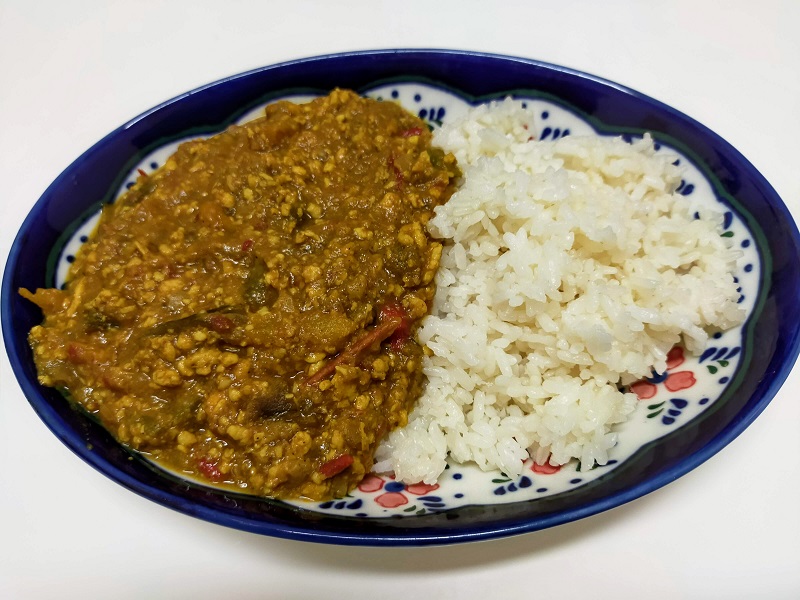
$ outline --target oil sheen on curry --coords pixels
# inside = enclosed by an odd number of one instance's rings
[[[394,103],[369,100],[343,90],[305,104],[281,102],[268,106],[264,117],[207,139],[184,143],[159,171],[141,177],[124,196],[104,209],[97,231],[76,256],[65,290],[47,289],[20,292],[42,308],[45,319],[29,333],[42,385],[64,388],[73,400],[98,417],[119,441],[178,471],[255,494],[287,498],[327,499],[344,495],[371,470],[374,450],[386,432],[403,424],[422,388],[421,350],[413,334],[432,301],[441,245],[427,237],[426,224],[434,208],[449,199],[458,171],[454,158],[433,147],[427,125]]]

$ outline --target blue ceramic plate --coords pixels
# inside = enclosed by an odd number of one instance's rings
[[[653,491],[701,464],[741,433],[762,411],[784,381],[798,354],[800,322],[793,316],[800,289],[800,237],[785,205],[756,169],[729,144],[697,122],[650,98],[597,77],[530,60],[465,52],[402,50],[324,56],[263,68],[202,87],[152,109],[108,135],[70,165],[35,204],[12,246],[2,288],[2,326],[12,367],[28,400],[49,428],[75,453],[106,475],[139,494],[184,513],[243,530],[289,538],[342,544],[417,545],[477,540],[537,530],[595,514]],[[579,464],[567,464],[557,472],[543,472],[531,465],[516,479],[453,464],[436,486],[405,486],[386,477],[371,477],[349,496],[334,502],[308,504],[273,501],[206,487],[169,474],[124,447],[84,413],[71,407],[57,391],[39,386],[26,335],[42,319],[39,310],[15,293],[19,289],[61,285],[74,252],[90,232],[100,205],[111,202],[131,184],[137,170],[157,169],[182,140],[218,132],[230,124],[251,118],[267,103],[280,98],[302,99],[326,93],[334,87],[350,88],[374,97],[398,101],[435,127],[474,104],[510,95],[523,99],[536,114],[541,139],[588,133],[636,138],[650,131],[661,151],[674,155],[684,169],[684,180],[677,191],[697,206],[714,205],[725,214],[723,234],[743,251],[736,274],[748,319],[743,326],[717,336],[699,358],[673,354],[668,370],[638,384],[636,390],[642,400],[631,422],[625,424],[607,467],[582,471]]]

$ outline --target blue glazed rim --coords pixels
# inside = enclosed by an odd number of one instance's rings
[[[35,204],[14,240],[4,274],[0,310],[6,348],[15,374],[26,397],[41,419],[65,445],[96,469],[127,488],[162,505],[208,521],[256,533],[299,540],[341,544],[386,546],[443,544],[494,538],[534,531],[580,519],[618,506],[662,487],[703,463],[737,437],[765,408],[789,374],[800,349],[800,323],[794,313],[800,293],[800,235],[786,206],[760,173],[738,151],[709,129],[671,107],[623,86],[582,72],[533,60],[474,52],[406,49],[355,52],[314,57],[261,68],[215,82],[169,100],[131,120],[96,143],[62,173]],[[52,286],[52,251],[80,217],[96,211],[99,205],[110,200],[132,166],[153,148],[188,135],[213,132],[273,95],[345,87],[360,90],[382,82],[407,78],[434,83],[476,99],[494,97],[513,90],[535,90],[539,94],[559,99],[612,131],[649,130],[682,144],[720,185],[724,196],[757,217],[765,236],[765,250],[772,258],[771,283],[764,293],[761,313],[749,329],[754,352],[741,384],[719,409],[697,419],[668,437],[646,447],[597,485],[540,500],[499,505],[470,506],[422,516],[384,519],[356,519],[307,511],[279,502],[210,489],[170,477],[118,444],[106,431],[84,413],[69,405],[57,391],[38,385],[26,332],[42,319],[39,310],[16,294],[17,288]]]

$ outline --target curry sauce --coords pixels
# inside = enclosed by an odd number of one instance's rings
[[[98,228],[76,257],[65,290],[20,291],[43,309],[44,321],[29,333],[41,384],[65,388],[73,400],[98,417],[121,442],[174,469],[259,495],[320,500],[344,495],[371,470],[374,450],[386,432],[403,424],[422,387],[421,351],[412,334],[432,301],[441,245],[429,238],[425,226],[435,207],[449,199],[458,171],[454,158],[431,146],[431,134],[424,123],[395,104],[362,98],[351,92],[339,90],[304,105],[281,102],[268,106],[264,117],[207,139],[184,143],[160,170],[141,176],[128,192],[104,209]]]

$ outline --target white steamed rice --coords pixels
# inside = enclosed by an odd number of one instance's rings
[[[424,320],[417,337],[433,354],[423,362],[428,384],[405,428],[394,431],[378,450],[375,471],[393,471],[400,481],[433,483],[445,468],[446,457],[517,476],[529,455],[539,463],[563,464],[576,457],[585,465],[605,464],[616,441],[613,425],[623,422],[634,409],[635,395],[619,391],[619,385],[665,369],[667,352],[681,340],[694,353],[705,348],[708,328],[726,329],[743,321],[732,273],[738,255],[720,235],[722,215],[705,211],[697,220],[683,195],[673,193],[681,178],[673,158],[655,151],[650,137],[634,143],[599,137],[567,137],[551,142],[528,141],[535,129],[531,113],[511,99],[474,108],[465,117],[436,131],[435,144],[455,154],[464,173],[463,185],[447,204],[438,208],[428,227],[433,236],[445,240],[432,314]]]

